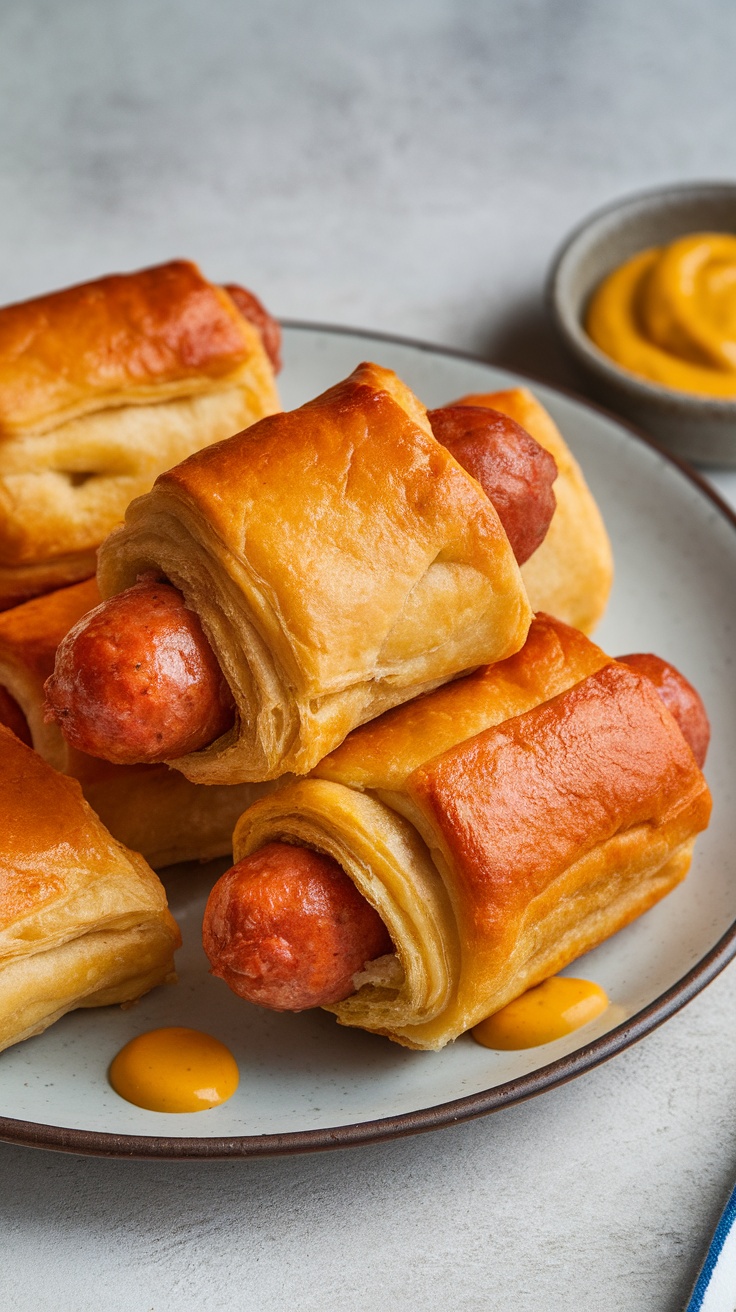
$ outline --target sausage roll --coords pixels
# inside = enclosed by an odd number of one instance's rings
[[[155,869],[184,860],[207,860],[230,853],[233,826],[242,811],[259,793],[252,785],[206,787],[195,785],[165,766],[114,766],[76,750],[65,741],[57,725],[43,718],[43,684],[53,669],[56,647],[74,623],[100,600],[95,580],[89,580],[27,602],[0,615],[0,719],[57,770],[78,780],[88,801],[117,840],[141,853]]]
[[[113,276],[0,309],[0,605],[4,606],[94,574],[96,547],[122,518],[128,502],[149,489],[158,473],[192,453],[279,409],[272,367],[258,325],[265,317],[271,336],[276,327],[256,300],[241,288],[224,289],[208,282],[191,262],[178,261],[131,274]]]
[[[297,844],[325,854],[340,866],[385,924],[395,948],[355,973],[353,993],[329,1006],[341,1023],[382,1033],[411,1048],[437,1049],[586,952],[653,905],[686,875],[696,834],[708,824],[711,797],[692,750],[650,679],[611,659],[581,633],[550,617],[538,616],[523,650],[500,664],[482,668],[355,731],[305,779],[291,782],[256,802],[239,821],[233,841],[236,862],[273,843]]]
[[[143,858],[114,841],[86,802],[76,781],[60,775],[4,727],[0,726],[0,825],[3,837],[0,859],[0,1049],[39,1033],[71,1009],[132,1001],[156,985],[174,977],[173,955],[180,942],[178,927],[168,911],[164,889]]]
[[[533,610],[548,612],[587,633],[592,632],[605,610],[613,577],[613,562],[610,544],[601,515],[580,469],[550,415],[526,388],[467,396],[452,405],[486,407],[502,412],[517,422],[554,457],[558,472],[554,487],[557,505],[550,527],[542,544],[522,566],[522,574]]]
[[[480,487],[433,436],[423,407],[393,372],[365,363],[343,382],[296,411],[275,416],[160,475],[152,491],[128,508],[125,524],[100,549],[98,580],[103,597],[121,593],[150,570],[169,581],[197,614],[238,706],[235,727],[201,750],[169,761],[193,781],[207,783],[268,780],[289,771],[305,774],[355,726],[483,662],[506,658],[523,644],[532,614],[514,555],[497,514]]]

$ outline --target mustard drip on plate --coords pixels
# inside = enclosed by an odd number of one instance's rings
[[[554,977],[532,988],[472,1029],[472,1037],[484,1047],[501,1050],[517,1050],[542,1045],[571,1033],[599,1016],[608,1006],[608,996],[600,986],[590,981],[565,977]]]
[[[124,1046],[111,1063],[109,1077],[112,1087],[121,1097],[138,1106],[155,1112],[182,1113],[206,1110],[225,1102],[237,1089],[239,1078],[238,1067],[229,1049],[215,1038],[202,1032],[182,1027],[166,1027],[139,1035]]]
[[[698,232],[678,239],[666,246],[644,250],[611,273],[596,290],[589,305],[585,328],[595,344],[618,364],[648,380],[674,389],[725,398],[736,397],[736,235]]]

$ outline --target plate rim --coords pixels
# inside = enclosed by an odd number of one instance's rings
[[[736,919],[713,947],[668,989],[630,1019],[590,1043],[546,1065],[487,1090],[411,1112],[334,1127],[243,1136],[210,1136],[131,1135],[64,1127],[0,1116],[0,1142],[107,1159],[192,1161],[263,1158],[304,1154],[383,1142],[469,1121],[527,1100],[566,1083],[616,1056],[664,1023],[708,985],[736,956]],[[287,329],[365,338],[501,369],[526,383],[544,387],[615,423],[637,441],[651,448],[671,464],[713,504],[736,531],[736,513],[698,471],[627,420],[573,391],[521,370],[509,369],[468,351],[401,335],[343,325],[285,318],[279,322]]]

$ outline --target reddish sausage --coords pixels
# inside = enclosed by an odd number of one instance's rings
[[[552,485],[558,473],[554,458],[510,417],[484,407],[453,406],[428,412],[428,417],[435,437],[480,484],[496,510],[518,563],[523,564],[542,544],[557,506]]]
[[[58,721],[68,741],[80,750],[122,764],[163,761],[198,750],[219,737],[232,725],[234,717],[232,697],[196,615],[186,608],[180,592],[165,584],[144,580],[88,613],[69,631],[57,650],[55,671],[46,684],[46,717]]]
[[[381,919],[334,859],[309,849],[273,841],[233,866],[215,885],[208,900],[203,923],[203,944],[214,974],[222,978],[236,994],[263,1007],[279,1011],[298,1011],[336,1002],[354,993],[353,975],[369,961],[392,951],[391,940]]]
[[[226,284],[224,288],[243,317],[249,321],[259,332],[266,352],[276,373],[281,370],[281,329],[277,321],[271,316],[257,297],[251,292],[235,284]]]
[[[8,728],[23,742],[29,746],[33,746],[30,730],[25,715],[16,701],[4,687],[0,686],[0,723]]]
[[[638,653],[617,657],[619,661],[649,679],[655,686],[663,701],[678,724],[700,768],[704,765],[710,738],[710,725],[703,702],[696,690],[674,666],[653,654]]]

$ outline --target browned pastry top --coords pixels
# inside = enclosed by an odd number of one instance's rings
[[[525,645],[515,655],[491,665],[482,666],[473,673],[392,710],[353,731],[340,746],[322,760],[313,772],[316,776],[364,788],[399,789],[417,767],[493,725],[549,699],[609,662],[610,658],[579,631],[550,616],[538,614],[533,621]]]
[[[406,788],[442,836],[473,921],[488,928],[521,901],[533,912],[534,901],[579,858],[614,835],[638,826],[683,824],[683,840],[707,825],[711,796],[686,741],[650,682],[613,661],[546,703],[482,733],[414,771]]]
[[[0,614],[0,661],[7,658],[29,670],[38,681],[44,682],[53,672],[57,647],[73,625],[87,612],[99,604],[101,599],[94,578],[24,603]]]
[[[113,275],[0,309],[0,435],[29,430],[42,431],[49,426],[122,400],[127,403],[186,394],[191,381],[214,382],[235,370],[249,355],[249,338],[240,313],[225,290],[208,282],[193,263],[180,260],[129,274]]]
[[[5,726],[0,726],[0,828],[3,838],[0,854],[0,931],[49,902],[62,899],[78,883],[81,853],[86,873],[110,876],[119,868],[128,870],[131,864],[126,851],[114,842],[83,798],[78,781],[57,773],[33,751],[24,745]]]
[[[515,605],[521,611],[516,565],[495,511],[477,484],[433,437],[422,410],[415,419],[387,390],[388,371],[364,363],[350,377],[296,411],[270,416],[230,439],[203,450],[159,476],[148,504],[153,508],[173,492],[179,517],[182,504],[247,567],[265,601],[264,613],[274,609],[287,618],[297,658],[323,693],[345,684],[345,671],[363,672],[396,659],[380,647],[411,587],[435,561],[448,561],[492,574],[497,584],[516,591]],[[129,520],[144,513],[143,499],[129,511]],[[113,555],[115,538],[108,543],[107,556]]]

